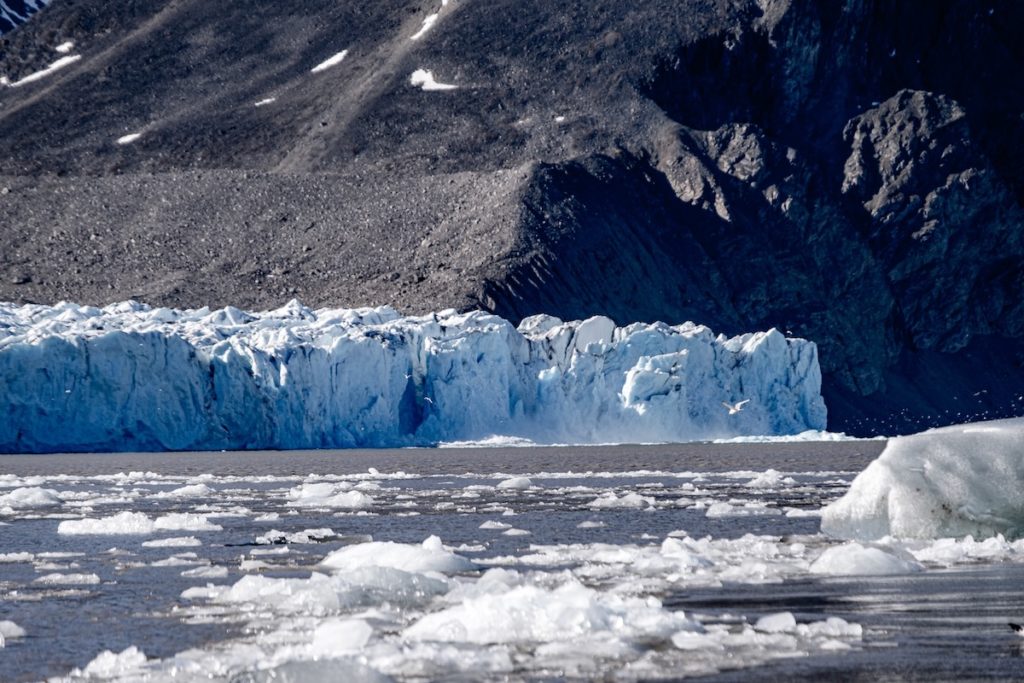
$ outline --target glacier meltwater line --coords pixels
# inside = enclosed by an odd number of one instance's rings
[[[391,308],[311,310],[294,301],[277,310],[253,314],[235,308],[175,310],[128,302],[97,308],[66,303],[53,306],[0,304],[0,452],[250,449],[407,446],[508,435],[543,443],[581,443],[683,441],[752,434],[790,434],[826,426],[816,345],[803,339],[788,339],[775,330],[725,338],[700,325],[633,324],[620,328],[603,316],[570,323],[548,316],[527,317],[517,328],[495,314],[450,311],[404,318]],[[748,401],[741,412],[730,414],[721,404]]]

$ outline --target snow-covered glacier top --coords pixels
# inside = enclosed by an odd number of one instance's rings
[[[772,330],[727,338],[699,325],[634,324],[619,328],[604,316],[569,323],[550,316],[532,316],[516,327],[494,314],[450,311],[405,318],[389,307],[312,310],[295,301],[273,311],[253,313],[234,308],[175,310],[128,301],[100,308],[64,303],[53,306],[0,304],[0,396],[6,415],[0,422],[0,451],[243,449],[429,445],[443,441],[480,439],[495,435],[523,437],[542,443],[585,443],[683,441],[758,434],[791,434],[826,426],[816,345]],[[732,414],[722,405],[750,400]]]

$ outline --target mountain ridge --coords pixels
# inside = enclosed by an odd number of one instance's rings
[[[958,412],[978,417],[1019,414],[1024,359],[1024,258],[1021,168],[1014,162],[1024,140],[1024,55],[1012,34],[1024,11],[1012,2],[912,4],[784,2],[494,3],[384,2],[362,7],[315,1],[298,13],[270,3],[130,2],[116,11],[91,0],[62,0],[0,40],[0,69],[13,82],[50,64],[56,43],[71,39],[82,60],[25,87],[0,89],[0,151],[5,157],[3,238],[14,247],[0,264],[0,299],[100,303],[135,296],[153,304],[271,306],[295,296],[312,305],[393,304],[406,311],[481,307],[512,319],[543,312],[569,319],[604,313],[619,321],[692,319],[729,333],[774,327],[818,342],[833,428],[865,434],[909,430],[953,420]],[[427,93],[408,82],[415,69],[428,69],[455,90]],[[347,55],[334,67],[313,75],[311,68],[344,49]],[[921,361],[934,356],[948,376],[935,378]],[[990,360],[988,372],[970,358],[980,348]],[[430,30],[412,40],[433,14]]]

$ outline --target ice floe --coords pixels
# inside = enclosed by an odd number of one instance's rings
[[[209,522],[206,516],[190,513],[172,513],[153,519],[143,513],[124,511],[105,518],[89,518],[78,520],[65,520],[58,525],[58,533],[64,535],[141,535],[150,534],[160,530],[189,531],[214,531],[221,530],[222,526]]]
[[[201,546],[202,542],[196,537],[189,536],[187,537],[173,537],[146,541],[141,544],[144,547],[194,547]]]
[[[912,558],[905,558],[878,547],[867,547],[855,542],[828,548],[811,564],[809,571],[814,574],[845,575],[879,575],[902,574],[921,571],[924,567]]]
[[[72,672],[72,677],[97,678],[111,679],[130,673],[136,670],[147,661],[146,655],[134,645],[118,653],[107,650],[103,651],[87,664],[83,670]]]
[[[411,572],[458,572],[473,570],[476,566],[468,560],[445,549],[437,536],[431,536],[420,545],[403,544],[391,542],[370,542],[349,546],[333,552],[322,560],[321,565],[334,570],[348,570],[365,567],[388,567]]]
[[[51,585],[88,585],[99,584],[100,580],[99,576],[93,573],[73,573],[69,574],[57,573],[50,573],[36,578],[33,583]]]
[[[880,456],[859,474],[846,494],[822,512],[822,531],[837,537],[862,540],[874,540],[888,536],[924,539],[972,535],[976,539],[1002,534],[1015,539],[1024,533],[1024,417],[934,429],[919,434],[892,439]]]
[[[373,506],[373,497],[353,489],[352,485],[322,482],[305,484],[288,491],[289,505],[304,507],[355,509],[367,509]]]
[[[546,643],[582,639],[641,641],[650,643],[652,639],[668,640],[677,631],[698,629],[699,625],[688,619],[680,612],[668,612],[654,599],[627,598],[597,592],[575,581],[570,581],[552,590],[533,585],[521,585],[468,598],[459,604],[424,617],[403,632],[406,639],[475,643]]]
[[[502,490],[514,489],[518,490],[527,489],[533,486],[533,483],[531,479],[527,477],[511,477],[500,482],[496,486],[497,489]]]
[[[64,502],[56,490],[37,487],[22,487],[0,495],[0,513],[6,508],[14,510],[19,509],[44,507],[59,506]]]

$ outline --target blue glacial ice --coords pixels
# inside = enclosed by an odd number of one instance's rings
[[[0,304],[0,452],[247,449],[410,446],[504,435],[544,443],[602,443],[688,441],[747,435],[778,435],[825,429],[826,416],[816,344],[771,330],[727,338],[699,325],[633,324],[621,328],[605,317],[567,323],[550,316],[530,316],[517,327],[502,318],[482,312],[458,313],[453,310],[407,318],[390,308],[312,310],[294,301],[279,309],[255,314],[234,308],[175,310],[125,302],[100,308],[64,303],[53,306]],[[723,405],[748,399],[741,412],[731,415]]]

